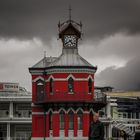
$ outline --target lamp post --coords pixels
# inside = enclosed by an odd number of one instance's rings
[[[46,140],[46,110],[44,105],[44,140]],[[46,95],[46,86],[45,77],[46,73],[45,72],[45,68],[43,73],[44,81],[44,93],[43,93],[44,95],[43,100]],[[45,57],[44,58],[45,60]]]

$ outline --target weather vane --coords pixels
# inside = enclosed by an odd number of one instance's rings
[[[71,5],[69,5],[69,10],[68,8],[69,12],[69,19],[71,22],[71,14],[72,8],[71,10]]]
[[[78,23],[71,19],[72,18],[71,14],[72,16],[72,10],[71,5],[69,5],[68,12],[69,19],[61,23],[60,24],[60,20],[58,24],[58,29],[59,33],[62,31],[60,30],[64,28],[62,27],[66,24],[73,23],[71,24],[78,26],[76,27],[80,29],[79,30],[82,34],[82,22]]]

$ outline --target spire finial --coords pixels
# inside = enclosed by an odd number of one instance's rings
[[[71,5],[69,5],[69,10],[68,8],[69,12],[69,19],[71,22],[71,14],[72,8],[71,10]]]
[[[46,51],[44,51],[44,59],[46,56]]]

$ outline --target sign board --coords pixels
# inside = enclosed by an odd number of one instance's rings
[[[0,91],[11,91],[15,92],[19,91],[19,84],[17,83],[0,83]]]

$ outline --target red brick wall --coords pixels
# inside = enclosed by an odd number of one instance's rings
[[[52,125],[53,133],[53,137],[59,137],[59,133],[60,125],[59,127],[60,123],[59,118],[59,113],[57,113],[55,112],[52,117]]]
[[[32,115],[32,137],[40,137],[44,136],[44,116],[42,115]]]
[[[88,136],[89,126],[89,113],[88,112],[84,112],[83,115],[83,136],[86,137]]]
[[[50,95],[49,86],[49,81],[47,81],[45,86],[46,88],[46,100],[92,100],[94,95],[94,81],[93,83],[92,94],[88,94],[88,80],[84,80],[78,81],[80,80],[74,80],[74,94],[68,94],[68,82],[66,78],[71,74],[69,73],[54,73],[56,74],[52,74],[53,77],[58,79],[62,79],[63,77],[63,80],[61,81],[54,80],[53,85],[53,95]],[[94,79],[94,74],[82,73],[70,73],[76,78],[88,78],[90,74]],[[36,85],[34,81],[32,84],[32,93],[33,99],[32,97],[33,102],[35,101],[36,97]],[[33,80],[40,76],[42,77],[41,75],[34,75],[32,76],[32,80]],[[45,78],[45,80],[49,80],[47,79],[51,76],[50,75],[46,75]]]

